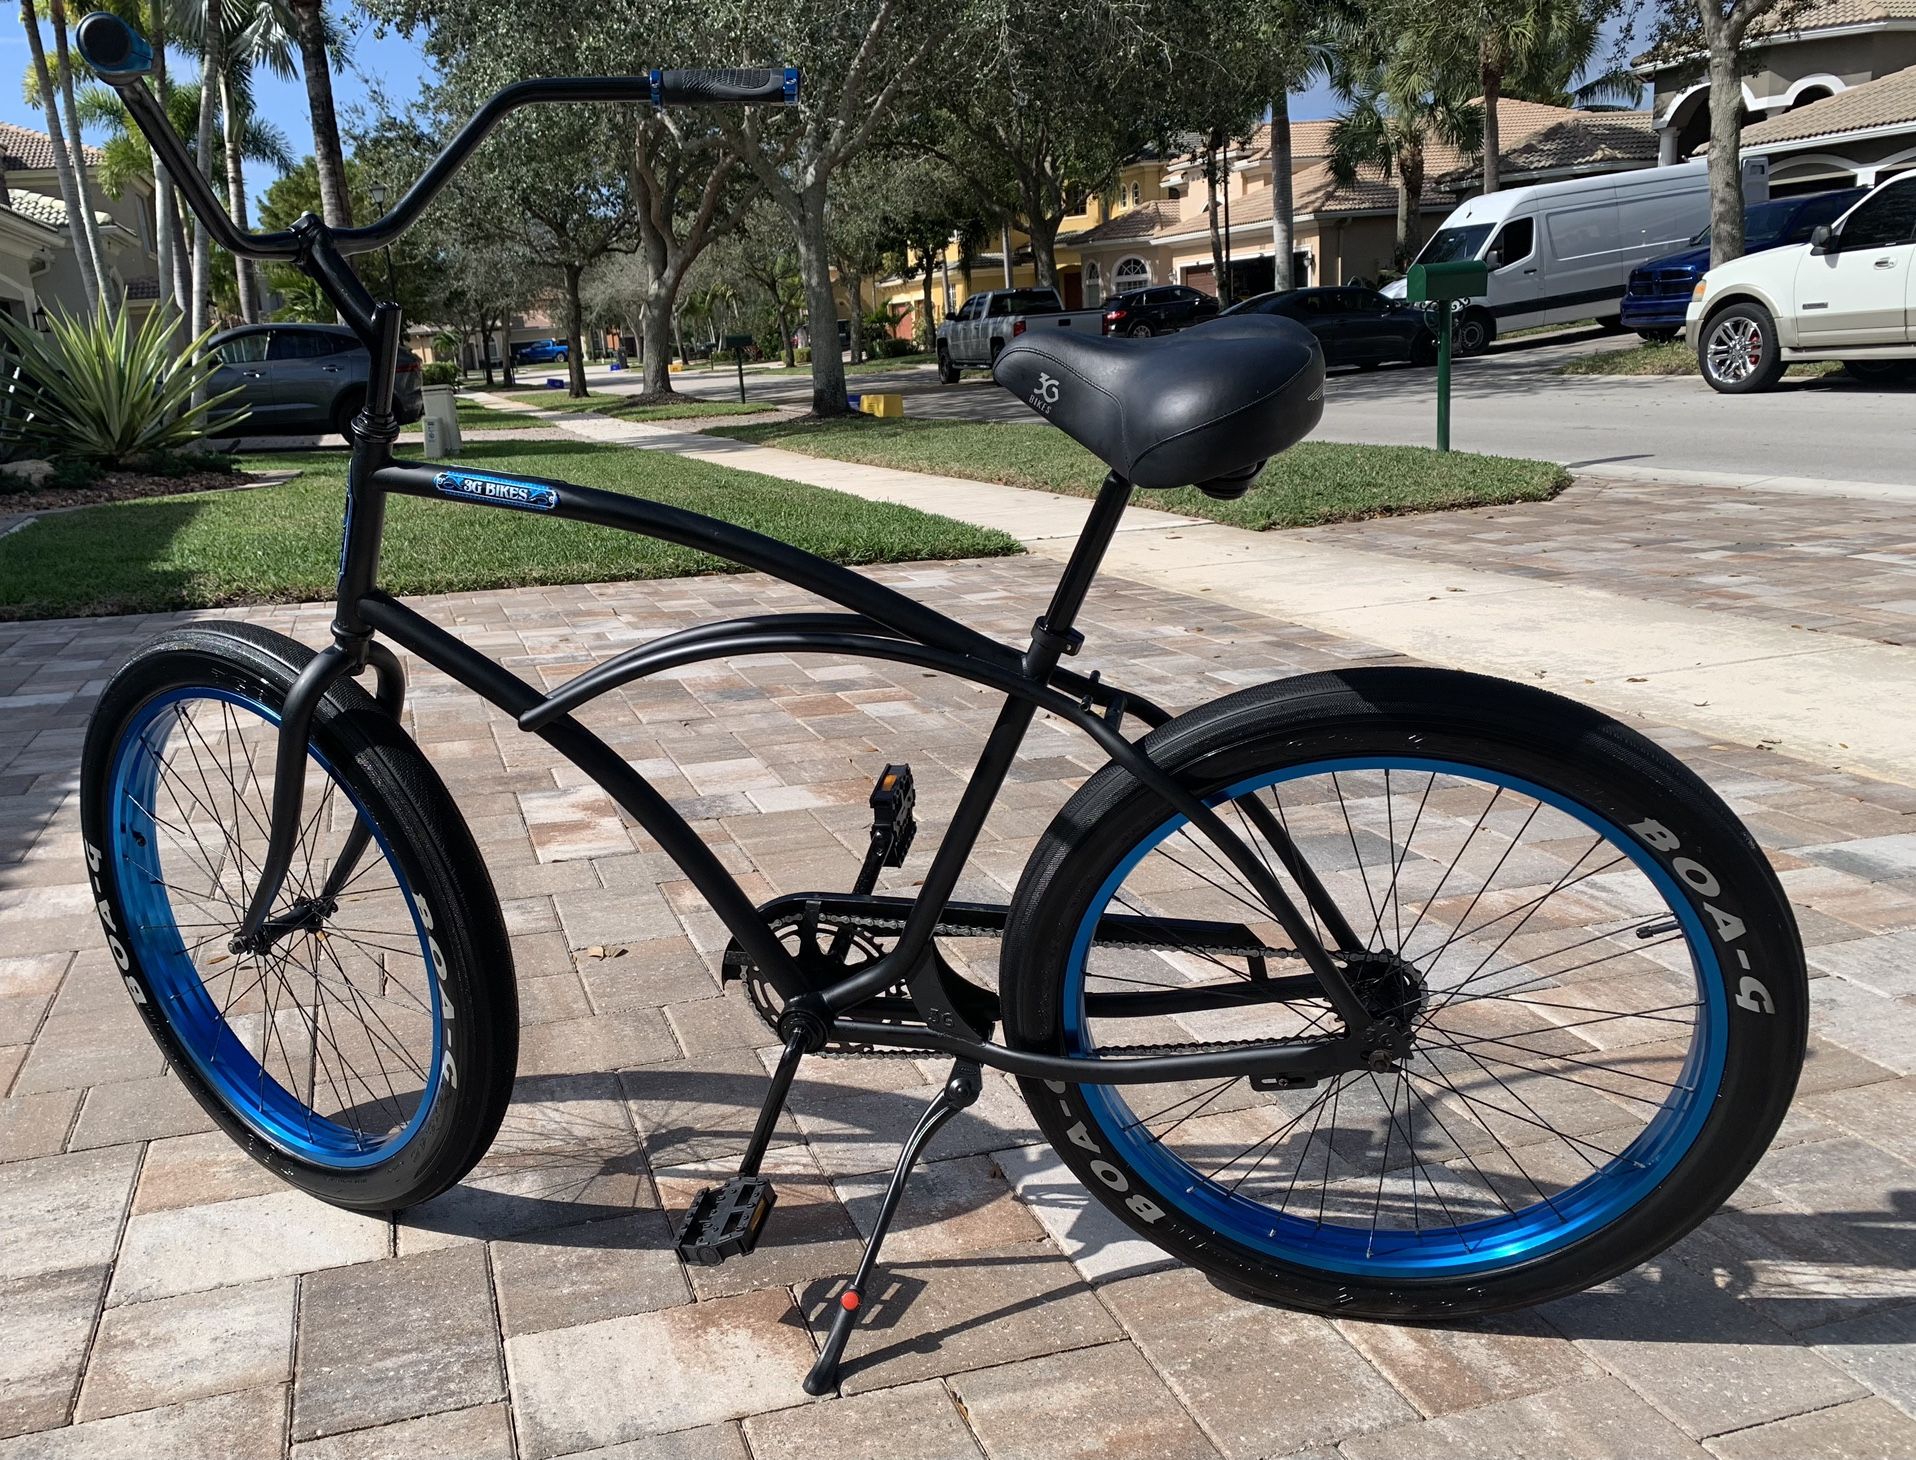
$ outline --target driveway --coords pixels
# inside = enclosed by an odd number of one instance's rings
[[[1597,1291],[1493,1321],[1415,1328],[1336,1321],[1238,1302],[1113,1226],[1045,1152],[1006,1080],[933,1140],[929,1177],[910,1188],[875,1311],[854,1340],[843,1399],[809,1403],[798,1388],[832,1284],[850,1270],[895,1146],[943,1073],[933,1061],[813,1061],[768,1166],[783,1195],[759,1252],[716,1269],[684,1269],[670,1253],[670,1220],[745,1138],[765,1075],[766,1035],[736,990],[719,992],[712,917],[601,797],[554,773],[541,747],[435,675],[417,671],[406,718],[472,818],[513,928],[525,1026],[517,1099],[491,1155],[462,1187],[394,1223],[337,1212],[279,1186],[231,1148],[164,1072],[106,958],[85,886],[73,794],[81,728],[105,673],[132,645],[172,620],[135,618],[0,626],[0,1361],[0,1460],[166,1455],[324,1460],[411,1455],[769,1460],[798,1455],[1167,1457],[1625,1455],[1730,1460],[1916,1453],[1916,1227],[1916,992],[1906,968],[1916,929],[1915,791],[1702,735],[1651,728],[1752,818],[1799,909],[1818,979],[1812,1054],[1797,1108],[1776,1146],[1728,1207],[1672,1251]],[[627,687],[587,716],[684,808],[725,862],[772,893],[843,884],[862,844],[869,778],[887,758],[912,757],[928,822],[946,815],[993,711],[970,687],[898,666],[757,658]],[[1388,651],[1205,599],[1108,577],[1091,595],[1085,653],[1175,707],[1256,679],[1395,657]],[[694,620],[795,608],[795,592],[750,576],[440,596],[420,608],[532,677]],[[1046,724],[994,816],[963,895],[1003,897],[1041,826],[1099,757]],[[1021,636],[1057,569],[1036,558],[885,568],[875,575],[996,635]],[[309,604],[233,614],[320,642],[331,607]]]

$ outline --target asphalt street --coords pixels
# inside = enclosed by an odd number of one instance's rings
[[[1916,486],[1916,390],[1855,385],[1844,377],[1785,382],[1773,392],[1753,397],[1720,397],[1695,377],[1565,377],[1554,372],[1566,360],[1596,350],[1634,344],[1635,336],[1607,337],[1586,333],[1506,342],[1484,357],[1458,362],[1453,388],[1453,446],[1462,449],[1552,459],[1574,465],[1735,476],[1784,476]],[[1345,370],[1332,372],[1319,439],[1390,444],[1434,444],[1435,371],[1392,366],[1369,374]],[[978,372],[956,386],[940,386],[929,366],[850,376],[851,390],[902,390],[910,418],[1036,421],[1036,416]],[[749,397],[793,406],[809,403],[809,377],[800,372],[754,371],[746,376]],[[722,399],[736,392],[733,377],[702,373],[681,377],[681,390]]]

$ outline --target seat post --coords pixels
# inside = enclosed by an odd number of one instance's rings
[[[1083,637],[1074,631],[1074,623],[1111,542],[1131,493],[1131,484],[1115,471],[1108,472],[1044,615],[1034,623],[1031,644],[1025,655],[1026,673],[1046,677],[1062,655],[1075,653]]]

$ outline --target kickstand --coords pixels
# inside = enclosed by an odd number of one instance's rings
[[[956,1060],[942,1090],[932,1101],[903,1146],[855,1275],[838,1297],[833,1322],[817,1360],[802,1386],[813,1397],[829,1393],[838,1387],[841,1358],[863,1306],[863,1294],[873,1274],[877,1259],[912,1169],[927,1142],[946,1121],[976,1101],[981,1091],[981,1071],[975,1060]]]

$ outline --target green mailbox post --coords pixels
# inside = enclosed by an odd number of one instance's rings
[[[1437,304],[1437,449],[1449,451],[1450,374],[1452,342],[1452,307],[1455,302],[1483,296],[1487,291],[1488,265],[1480,260],[1412,265],[1407,278],[1407,300],[1417,303]]]
[[[725,335],[722,346],[734,352],[737,371],[737,379],[740,403],[747,400],[743,370],[744,350],[755,343],[755,337],[748,333]]]

